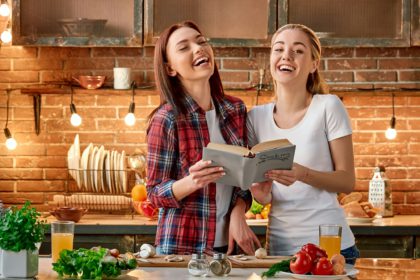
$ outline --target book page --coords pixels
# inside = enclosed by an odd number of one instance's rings
[[[225,144],[215,143],[209,143],[207,146],[208,149],[217,150],[240,155],[245,156],[247,156],[248,155],[250,151],[246,148],[241,146],[237,146]]]
[[[258,144],[254,146],[251,150],[253,153],[257,153],[262,151],[269,150],[276,148],[289,146],[292,145],[287,139],[277,139],[279,140],[275,140],[263,142]]]

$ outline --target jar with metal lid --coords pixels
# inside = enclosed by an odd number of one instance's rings
[[[191,260],[189,261],[188,266],[188,270],[191,275],[196,276],[205,276],[208,274],[209,270],[209,263],[206,258],[206,255],[202,254],[192,254]]]
[[[214,275],[219,276],[225,276],[229,274],[231,270],[232,266],[230,261],[228,260],[226,255],[222,253],[216,253],[213,255],[213,259],[210,264],[210,270]]]

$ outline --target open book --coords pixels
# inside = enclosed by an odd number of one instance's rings
[[[292,168],[295,150],[295,146],[286,139],[278,139],[257,144],[251,149],[244,147],[225,144],[213,143],[209,143],[203,150],[202,160],[211,160],[213,166],[222,166],[226,174],[215,182],[229,185],[238,186],[245,190],[249,188],[253,183],[267,181],[264,175],[268,170],[278,169],[289,170]]]

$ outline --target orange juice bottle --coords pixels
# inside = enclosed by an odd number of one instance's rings
[[[330,258],[335,254],[340,254],[341,244],[341,236],[325,235],[321,235],[320,237],[319,244],[321,248],[325,250],[328,256],[328,259],[332,259]]]
[[[51,236],[52,259],[53,263],[59,259],[59,255],[61,251],[65,249],[70,250],[74,249],[73,248],[73,242],[74,234],[72,233],[53,233]]]

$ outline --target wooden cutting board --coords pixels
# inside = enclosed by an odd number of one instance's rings
[[[240,268],[269,268],[274,264],[286,259],[288,259],[291,257],[279,256],[269,256],[263,259],[258,259],[254,256],[246,256],[249,260],[239,260],[230,256],[228,257],[231,262],[233,267]],[[191,257],[190,255],[177,255],[182,257],[184,261],[178,262],[169,262],[164,259],[166,255],[159,255],[152,258],[145,259],[141,260],[137,259],[138,266],[141,267],[187,267]],[[213,259],[209,255],[207,259],[209,262]]]

